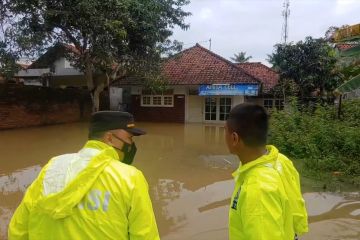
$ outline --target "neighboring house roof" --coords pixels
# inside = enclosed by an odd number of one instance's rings
[[[277,72],[263,64],[259,62],[253,62],[249,63],[238,63],[237,66],[238,66],[246,71],[250,74],[258,78],[263,84],[263,90],[264,92],[268,92],[274,87],[278,84],[279,79],[279,75]]]
[[[358,44],[354,44],[340,43],[341,44],[336,44],[336,45],[335,47],[341,51],[344,51],[354,47],[358,46]]]
[[[55,61],[65,56],[65,51],[72,52],[78,55],[79,51],[80,50],[77,50],[75,46],[66,44],[59,43],[54,46],[50,48],[27,68],[29,69],[33,69],[50,68]],[[51,61],[48,60],[51,59]]]
[[[32,64],[28,64],[18,63],[18,64],[21,68],[25,70],[26,69]]]

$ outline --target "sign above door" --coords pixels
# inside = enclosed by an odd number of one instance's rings
[[[199,86],[199,96],[257,96],[259,91],[259,85],[255,84],[215,84],[209,85],[205,84]]]

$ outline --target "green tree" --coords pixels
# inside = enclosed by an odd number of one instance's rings
[[[231,57],[231,60],[237,63],[244,63],[249,61],[252,57],[253,56],[246,56],[246,52],[239,52],[238,54],[234,54],[234,57]]]
[[[0,41],[0,77],[4,78],[6,84],[7,82],[7,81],[12,79],[15,74],[20,70],[20,66],[16,63],[17,59],[17,58],[16,54],[10,52],[4,42]]]
[[[342,80],[341,75],[336,70],[335,66],[337,59],[335,55],[335,51],[328,44],[324,39],[315,39],[311,37],[307,37],[304,41],[300,41],[295,44],[294,43],[286,44],[279,44],[275,45],[275,50],[269,57],[268,61],[272,64],[274,69],[280,73],[280,77],[282,80],[287,79],[293,80],[298,86],[300,97],[305,98],[311,96],[311,92],[319,91],[321,96],[331,95],[333,90],[337,87]]]
[[[188,29],[188,25],[184,23],[184,18],[190,14],[182,10],[182,7],[188,4],[190,0],[65,0],[2,0],[0,12],[5,13],[2,19],[2,25],[6,26],[5,37],[18,52],[19,56],[26,57],[37,56],[58,43],[74,45],[75,49],[66,53],[66,58],[71,59],[72,65],[83,71],[90,92],[93,100],[94,111],[98,111],[99,103],[99,94],[109,82],[128,75],[134,72],[138,73],[158,70],[162,53],[179,48],[178,44],[174,44],[168,39],[173,33],[172,29],[177,26],[184,30]],[[94,76],[105,73],[108,79],[99,79]]]

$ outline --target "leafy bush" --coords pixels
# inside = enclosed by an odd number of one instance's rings
[[[360,100],[353,100],[343,102],[342,118],[338,120],[336,107],[327,105],[323,106],[317,104],[314,108],[306,107],[300,108],[294,100],[284,111],[275,111],[271,113],[270,143],[275,145],[285,154],[294,159],[301,159],[305,168],[312,171],[320,171],[333,172],[337,171],[342,172],[346,175],[355,177],[360,175]]]

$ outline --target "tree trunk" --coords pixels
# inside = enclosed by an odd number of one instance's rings
[[[108,91],[109,105],[109,110],[111,106],[111,98],[110,83],[110,78],[109,74],[106,73],[107,85]]]
[[[105,86],[105,85],[106,84],[102,83],[98,85],[93,92],[92,101],[93,99],[93,112],[95,112],[99,111],[100,99],[100,93],[104,90]]]
[[[92,65],[90,59],[90,57],[87,53],[85,56],[85,78],[87,82],[87,86],[89,91],[94,91],[94,85],[93,76]]]
[[[92,67],[89,54],[85,54],[85,71],[84,73],[87,84],[88,90],[89,90],[92,101],[92,111],[93,113],[98,111],[99,109],[99,97],[100,93],[97,94],[95,93],[97,89],[95,86],[93,74]]]

